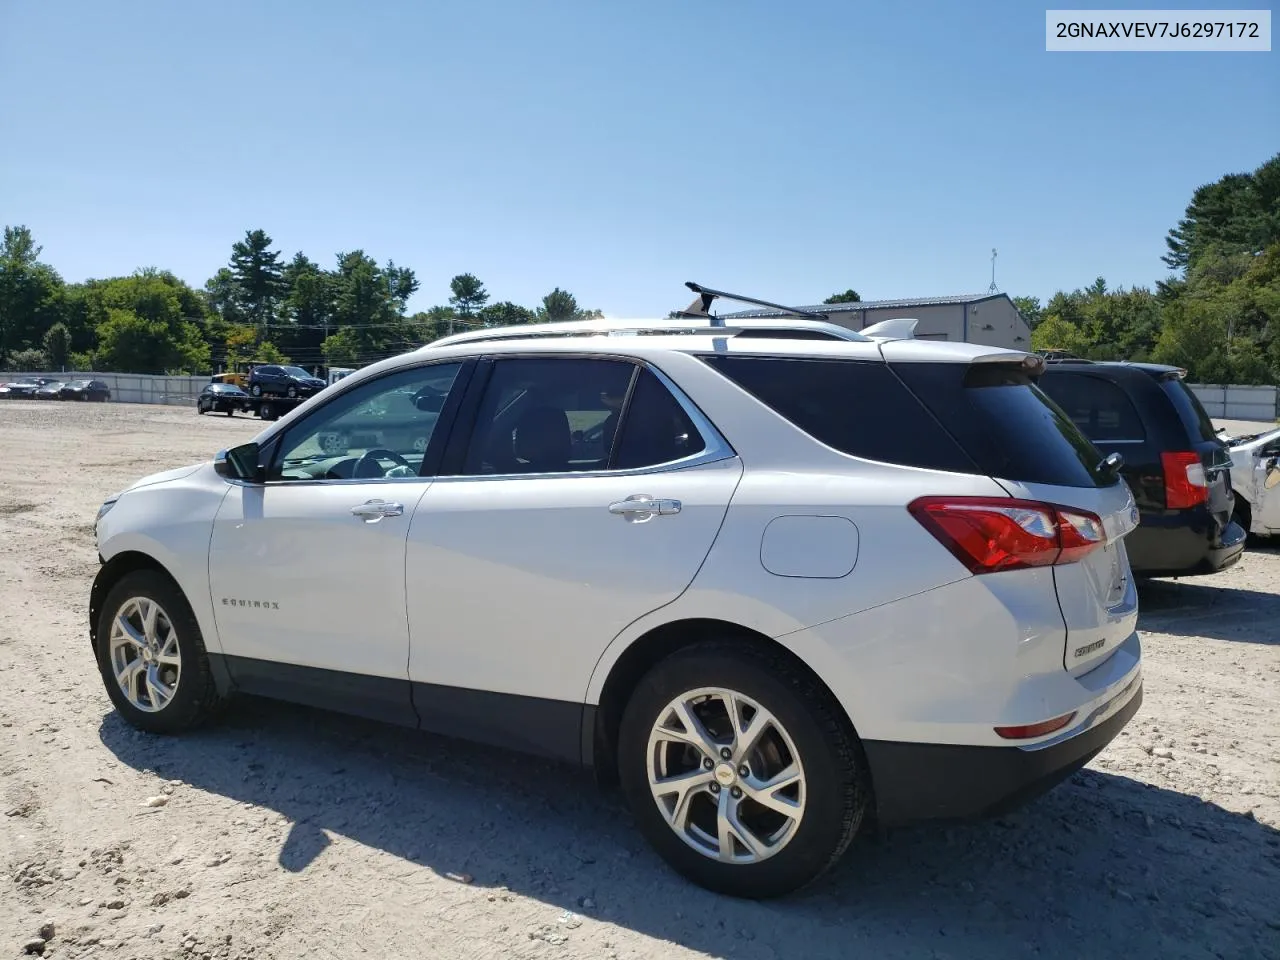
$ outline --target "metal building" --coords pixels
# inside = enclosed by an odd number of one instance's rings
[[[905,317],[919,320],[915,335],[917,339],[961,341],[1030,351],[1030,329],[1007,294],[997,293],[815,305],[802,308],[827,314],[831,322],[857,330],[885,320]],[[724,319],[743,317],[779,317],[784,315],[768,309],[724,313]]]

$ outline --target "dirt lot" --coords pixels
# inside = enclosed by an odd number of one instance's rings
[[[1153,586],[1143,593],[1148,699],[1130,728],[1088,769],[1012,818],[977,825],[928,826],[862,838],[827,882],[790,901],[754,904],[719,898],[679,881],[647,850],[613,795],[600,794],[585,777],[538,761],[290,706],[242,701],[226,724],[191,737],[167,739],[134,734],[111,713],[87,645],[85,600],[96,565],[91,523],[100,500],[145,473],[201,459],[258,431],[259,422],[150,406],[0,403],[0,814],[0,957],[18,955],[46,922],[55,925],[46,955],[61,957],[634,957],[820,958],[977,957],[1280,957],[1280,553],[1256,548],[1227,575]]]

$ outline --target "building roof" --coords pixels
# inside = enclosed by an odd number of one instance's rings
[[[944,296],[812,305],[797,308],[805,311],[825,313],[837,313],[887,309],[907,309],[917,307],[967,304],[1009,297],[1004,293],[983,293]],[[775,317],[784,315],[779,311],[768,309],[760,309],[723,314],[724,318]]]

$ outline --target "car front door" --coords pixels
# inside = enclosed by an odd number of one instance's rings
[[[453,360],[393,371],[339,394],[266,445],[266,482],[232,484],[215,520],[209,555],[210,585],[220,643],[233,677],[242,689],[414,724],[407,686],[408,642],[405,595],[405,539],[415,506],[429,486],[445,431],[436,427],[453,415],[448,400],[470,366]]]
[[[409,666],[415,706],[425,728],[467,736],[563,757],[578,758],[582,700],[592,671],[610,641],[631,622],[681,596],[712,547],[742,470],[741,462],[704,416],[659,371],[619,358],[503,357],[478,367],[437,479],[420,502],[410,527],[406,570],[411,648]]]

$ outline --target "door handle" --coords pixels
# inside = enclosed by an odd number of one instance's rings
[[[390,502],[378,499],[372,499],[351,508],[351,514],[367,523],[376,522],[385,517],[402,515],[404,511],[403,504],[396,502]]]
[[[634,495],[623,500],[610,504],[609,510],[612,514],[633,517],[639,516],[666,515],[678,514],[682,508],[681,501],[674,499],[656,499],[646,495]]]

